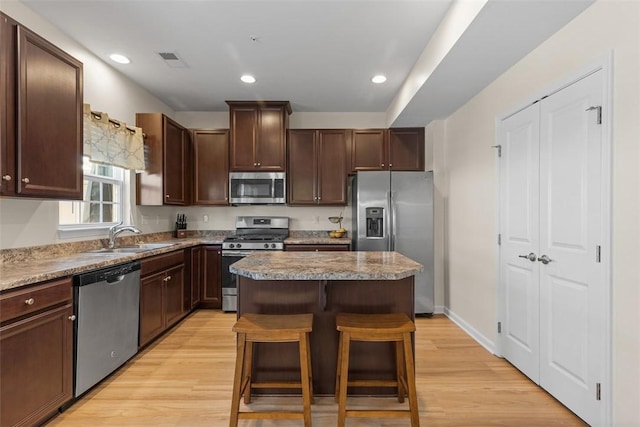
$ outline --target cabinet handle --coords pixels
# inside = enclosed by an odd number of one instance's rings
[[[260,161],[259,163],[258,161],[257,166],[260,167],[261,165]]]
[[[391,162],[388,166],[389,166],[390,169],[392,166]]]
[[[255,161],[254,163],[254,167],[256,167],[258,165]]]
[[[2,176],[2,180],[7,181],[11,181],[12,179],[12,177],[11,176],[7,174]]]
[[[68,318],[70,321],[74,321],[76,320],[76,316],[74,315],[70,315],[72,316],[68,316]]]
[[[26,300],[25,299],[25,304],[28,305],[33,305],[35,303],[35,299],[34,298],[30,298]]]
[[[165,279],[165,281],[167,281],[171,280],[171,276],[167,276]]]
[[[384,167],[386,165],[383,163],[382,162],[381,167]]]
[[[30,182],[29,178],[23,178],[21,181],[26,184],[28,184]]]
[[[166,194],[168,195],[165,195],[165,198],[168,199],[170,198],[170,195]]]

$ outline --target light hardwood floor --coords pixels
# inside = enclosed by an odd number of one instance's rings
[[[235,335],[231,330],[236,315],[209,310],[202,310],[194,313],[60,415],[50,421],[49,426],[228,426],[235,352]],[[444,316],[416,319],[416,371],[421,427],[483,426],[579,426],[586,424],[505,361],[490,354]],[[337,406],[332,397],[316,397],[316,402],[312,407],[313,424],[317,427],[336,426]],[[302,401],[299,397],[257,397],[249,407],[256,409],[274,406],[298,408]],[[346,426],[409,426],[408,419],[349,419]],[[349,398],[349,407],[357,408],[399,405],[394,398],[378,397],[374,398]],[[239,423],[240,427],[302,426],[302,421],[264,420],[244,420]]]

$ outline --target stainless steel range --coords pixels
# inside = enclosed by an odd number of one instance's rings
[[[230,312],[237,310],[237,276],[229,271],[229,266],[244,257],[257,251],[284,251],[284,240],[289,236],[289,217],[282,217],[236,216],[235,234],[226,238],[222,244],[222,310]]]

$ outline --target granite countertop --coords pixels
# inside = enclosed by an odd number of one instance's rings
[[[399,280],[423,271],[422,265],[396,252],[288,252],[274,252],[254,253],[238,261],[230,266],[230,271],[239,275],[256,280]]]
[[[351,244],[351,239],[346,237],[340,238],[332,238],[326,235],[306,236],[290,236],[285,239],[284,243],[287,244],[336,244],[347,245]]]
[[[224,232],[203,232],[202,234],[181,239],[172,238],[170,233],[160,233],[156,235],[126,236],[120,237],[119,241],[126,245],[138,243],[139,238],[148,243],[172,243],[172,246],[133,253],[95,253],[90,251],[103,247],[99,241],[66,243],[36,247],[2,250],[2,262],[0,266],[0,291],[3,291],[58,278],[65,277],[93,270],[186,248],[199,245],[219,245],[231,231]],[[337,239],[326,237],[326,232],[320,233],[315,232],[309,233],[295,233],[284,241],[288,244],[349,244],[350,240],[345,238]]]

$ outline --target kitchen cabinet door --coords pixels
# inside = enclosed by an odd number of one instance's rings
[[[165,272],[164,285],[164,292],[163,296],[164,300],[165,322],[164,328],[168,328],[180,320],[185,312],[183,303],[184,287],[184,266],[180,265]]]
[[[44,198],[71,199],[82,199],[82,165],[83,143],[82,138],[83,66],[81,62],[24,27],[2,14],[0,20],[2,36],[0,66],[2,70],[1,85],[3,89],[2,98],[2,149],[0,163],[2,169],[2,194]]]
[[[256,147],[256,158],[258,169],[262,171],[284,171],[286,163],[285,150],[286,143],[285,134],[288,121],[288,116],[284,106],[279,105],[273,106],[268,106],[260,107],[258,118],[258,137]]]
[[[288,193],[290,205],[317,205],[317,171],[316,148],[316,131],[311,129],[305,130],[290,130],[288,133]]]
[[[229,172],[229,131],[225,129],[215,130],[199,130],[192,130],[193,160],[194,177],[193,182],[193,205],[228,205],[228,196],[229,186],[228,182]]]
[[[61,406],[72,398],[73,376],[73,338],[72,305],[69,303],[61,307],[54,308],[0,328],[0,404],[2,408],[0,412],[0,426],[26,425],[39,425],[57,410]]]
[[[189,195],[187,187],[191,182],[186,175],[189,144],[189,136],[187,130],[177,123],[160,113],[136,113],[136,126],[141,127],[146,135],[145,142],[145,147],[148,151],[148,159],[147,170],[136,173],[136,200],[138,205],[189,205]]]
[[[163,299],[163,293],[165,274],[163,271],[149,276],[142,278],[140,284],[140,317],[139,340],[139,347],[143,346],[164,331],[165,327],[165,313]]]
[[[201,299],[201,307],[208,308],[220,309],[222,305],[221,274],[221,248],[219,245],[203,246],[203,277]]]
[[[389,157],[389,169],[395,171],[424,171],[425,167],[425,143],[424,128],[389,128],[388,133]]]
[[[171,119],[164,117],[165,137],[163,152],[164,156],[164,165],[163,184],[165,191],[165,199],[164,204],[179,205],[188,205],[186,166],[187,157],[188,137],[186,129],[182,127]]]
[[[317,184],[318,204],[327,205],[347,205],[347,176],[346,153],[346,130],[318,130],[318,147],[316,151],[317,167]]]
[[[366,129],[364,130],[353,130],[352,135],[351,158],[351,169],[353,172],[360,171],[385,170],[388,168],[387,161],[387,156],[386,133],[385,129]]]
[[[190,264],[190,297],[187,306],[189,310],[195,309],[200,304],[201,296],[201,290],[203,275],[203,250],[202,246],[198,246],[191,249]]]

